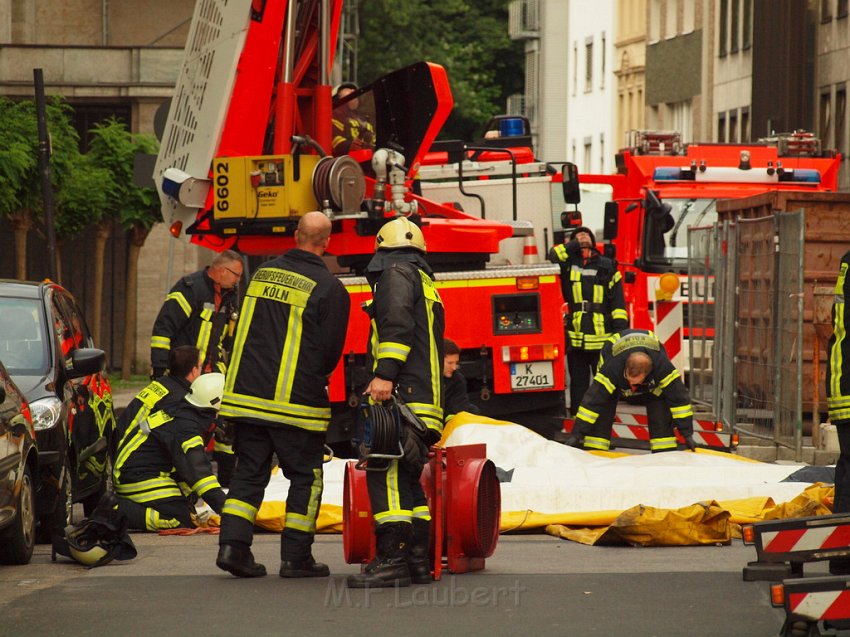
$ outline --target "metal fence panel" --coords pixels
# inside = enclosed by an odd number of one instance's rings
[[[778,308],[776,320],[776,363],[775,410],[776,414],[775,441],[779,444],[796,449],[796,461],[802,460],[802,389],[803,369],[804,259],[805,227],[803,211],[776,215],[778,242],[777,302]]]
[[[688,235],[688,300],[687,317],[689,364],[688,382],[692,401],[696,404],[703,404],[711,406],[715,404],[715,368],[712,359],[712,351],[715,335],[715,319],[716,273],[718,257],[716,237],[718,230],[716,226],[689,228]]]

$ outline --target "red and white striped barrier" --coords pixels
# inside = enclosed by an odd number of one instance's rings
[[[668,301],[656,300],[654,304],[654,319],[655,325],[654,332],[664,346],[668,356],[680,373],[684,375],[683,320],[683,312],[682,301],[674,300]]]
[[[630,448],[649,449],[649,441],[648,416],[644,413],[617,412],[612,428],[612,442],[617,446]],[[718,431],[715,421],[694,419],[694,439],[697,445],[709,448],[725,451],[730,451],[732,447],[732,436],[731,432]],[[564,430],[568,433],[572,431],[574,421],[570,419],[565,419]],[[684,444],[684,440],[677,430],[676,436],[679,443]]]

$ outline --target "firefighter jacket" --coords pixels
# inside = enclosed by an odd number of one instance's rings
[[[375,132],[374,125],[360,111],[350,109],[347,105],[343,105],[334,110],[332,120],[332,147],[334,156],[344,155],[353,150],[373,149],[375,144]]]
[[[628,328],[628,316],[626,310],[621,276],[614,261],[591,249],[589,257],[585,259],[578,241],[572,240],[567,243],[554,246],[549,252],[548,259],[559,265],[561,270],[561,285],[563,297],[569,308],[565,319],[566,337],[569,347],[587,350],[600,350],[612,333]]]
[[[833,333],[828,342],[829,361],[826,378],[829,416],[830,422],[846,421],[850,420],[850,341],[848,341],[848,327],[850,327],[850,318],[845,312],[845,300],[850,291],[850,279],[847,275],[850,267],[850,250],[841,259],[839,273],[834,292],[834,298],[832,310]]]
[[[221,290],[220,304],[216,306],[215,284],[205,269],[183,277],[172,288],[160,310],[153,327],[151,342],[151,364],[154,369],[166,369],[170,350],[181,345],[193,345],[201,351],[202,370],[224,372],[226,368],[224,341],[227,334],[227,327],[232,315],[238,311],[238,297],[235,289]]]
[[[140,423],[155,409],[170,409],[177,405],[185,396],[189,392],[190,384],[187,379],[164,376],[153,381],[138,393],[123,412],[116,425],[116,431],[113,440],[116,445],[120,446],[125,444],[128,433],[131,437],[138,429]],[[112,461],[115,466],[115,456],[113,452]]]
[[[123,436],[118,444],[113,463],[113,483],[118,496],[148,507],[165,502],[185,499],[183,483],[194,493],[205,500],[217,514],[221,512],[225,497],[205,452],[205,438],[209,433],[215,417],[214,410],[202,410],[183,400],[173,401],[162,397],[151,411],[145,402],[136,398],[121,416]]]
[[[401,399],[421,418],[436,437],[441,435],[443,422],[442,393],[443,342],[445,318],[443,306],[428,264],[415,250],[399,249],[378,251],[367,268],[367,275],[372,286],[373,300],[365,308],[371,319],[367,365],[377,377],[392,381]]]
[[[599,366],[590,386],[585,394],[576,416],[576,424],[583,428],[595,424],[603,408],[612,401],[634,397],[652,395],[663,399],[669,408],[674,423],[682,436],[693,436],[693,411],[688,391],[683,382],[679,372],[669,359],[661,343],[653,333],[647,330],[634,330],[630,329],[612,335],[601,351]],[[625,377],[626,358],[634,352],[644,352],[652,359],[652,370],[643,383],[635,387],[631,386]]]
[[[343,349],[349,313],[350,298],[342,283],[329,271],[321,257],[297,248],[262,265],[249,283],[236,332],[232,357],[227,373],[220,416],[234,420],[246,419],[263,423],[289,425],[320,433],[326,432],[331,416],[330,404],[326,388],[328,378],[338,363]]]

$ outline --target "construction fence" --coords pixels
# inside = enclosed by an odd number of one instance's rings
[[[794,450],[797,461],[802,460],[803,394],[803,344],[804,212],[800,211],[752,219],[742,219],[689,230],[688,321],[690,367],[689,384],[694,403],[711,409],[728,430],[763,439]]]

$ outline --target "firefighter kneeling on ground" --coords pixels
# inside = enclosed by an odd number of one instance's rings
[[[597,372],[579,407],[572,433],[565,439],[565,444],[590,450],[606,450],[610,448],[613,423],[618,400],[645,405],[649,422],[650,448],[653,453],[677,450],[677,442],[673,429],[674,423],[689,450],[694,450],[696,445],[693,439],[693,411],[688,392],[679,372],[669,359],[662,344],[652,332],[645,330],[629,329],[613,335],[602,349]]]
[[[130,528],[152,531],[182,527],[191,528],[199,526],[193,500],[200,496],[217,513],[221,512],[225,497],[205,452],[205,440],[211,433],[223,393],[224,375],[219,373],[199,374],[199,350],[191,346],[177,347],[170,359],[170,374],[153,382],[134,399],[122,415],[118,427],[118,445],[113,458],[113,481],[120,511],[128,517]]]
[[[347,586],[351,588],[408,586],[412,583],[423,584],[431,582],[428,548],[431,516],[420,478],[429,445],[439,441],[442,431],[441,383],[443,360],[444,311],[431,268],[424,257],[426,247],[422,231],[407,218],[400,217],[383,225],[376,238],[376,251],[367,268],[366,275],[372,289],[373,299],[366,309],[371,319],[369,358],[366,362],[374,376],[364,392],[376,403],[388,402],[395,393],[402,399],[422,424],[421,453],[418,459],[408,458],[381,460],[387,470],[367,472],[367,484],[376,532],[376,557],[363,571],[347,577]]]

